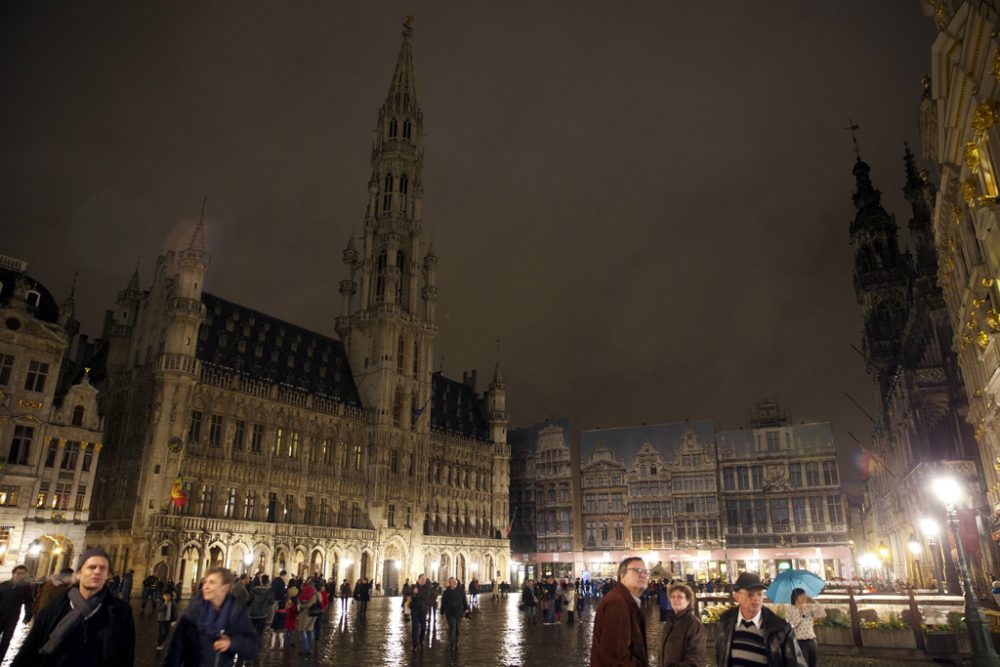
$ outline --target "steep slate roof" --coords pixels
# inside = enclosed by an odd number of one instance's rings
[[[200,329],[196,355],[203,362],[238,371],[255,380],[286,385],[357,407],[362,406],[342,342],[283,321],[208,293],[202,293],[202,301],[206,308],[205,320]]]
[[[489,429],[478,398],[473,388],[461,382],[444,377],[440,372],[435,372],[432,377],[431,420],[432,429],[485,441],[489,441]]]
[[[47,288],[35,279],[26,274],[22,274],[7,268],[0,266],[0,306],[7,306],[14,294],[17,277],[22,277],[29,289],[37,290],[40,296],[38,305],[33,311],[34,316],[40,320],[51,323],[56,323],[59,318],[59,306]]]

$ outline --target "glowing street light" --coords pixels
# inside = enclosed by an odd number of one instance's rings
[[[920,530],[927,539],[928,547],[931,553],[934,570],[934,575],[937,581],[938,593],[944,594],[944,587],[941,561],[942,557],[939,547],[938,538],[940,532],[940,526],[936,520],[930,517],[921,517],[919,521]]]
[[[28,551],[31,556],[38,556],[42,549],[41,545],[39,543],[35,543],[30,546]]]
[[[911,533],[907,545],[913,559],[914,565],[914,571],[917,588],[923,588],[922,573],[920,569],[920,557],[922,550],[922,545],[916,538],[915,534]]]
[[[964,590],[965,606],[965,619],[972,650],[972,663],[974,667],[1000,667],[1000,656],[996,653],[988,627],[981,609],[974,595],[969,572],[960,533],[956,506],[963,494],[961,484],[953,477],[943,477],[933,480],[932,487],[935,495],[945,506],[947,524],[951,529],[958,557],[960,573]]]

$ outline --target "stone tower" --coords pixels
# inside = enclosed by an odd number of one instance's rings
[[[912,270],[910,256],[900,252],[898,244],[898,229],[894,216],[888,214],[881,204],[881,193],[872,184],[869,165],[858,156],[853,170],[856,180],[856,191],[853,196],[856,215],[850,227],[851,242],[855,249],[854,285],[858,302],[862,308],[864,325],[862,339],[865,354],[875,367],[868,370],[875,375],[880,395],[885,396],[892,378],[901,362],[903,334],[907,318]]]
[[[423,116],[417,101],[411,43],[412,28],[408,20],[402,34],[402,43],[387,96],[378,113],[376,134],[371,153],[371,173],[360,253],[352,237],[343,254],[347,277],[340,284],[343,311],[335,326],[348,354],[364,406],[375,411],[375,424],[426,432],[429,420],[420,418],[430,398],[433,344],[436,333],[434,303],[437,297],[435,270],[437,259],[432,247],[421,257],[422,213]]]

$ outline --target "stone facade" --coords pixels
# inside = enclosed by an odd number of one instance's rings
[[[655,576],[689,576],[696,579],[727,578],[742,570],[754,570],[773,577],[783,567],[806,568],[828,576],[851,576],[853,565],[832,431],[828,423],[794,425],[785,418],[757,419],[746,430],[717,432],[711,422],[664,424],[582,432],[579,436],[579,465],[573,464],[569,486],[580,488],[579,510],[582,520],[574,525],[573,553],[553,552],[543,546],[541,529],[536,549],[530,541],[517,542],[513,551],[522,577],[563,570],[571,562],[573,576],[613,576],[620,558],[637,553],[645,557]],[[523,433],[537,428],[515,430],[514,438],[525,444],[514,457],[513,502],[526,512],[527,489],[555,487],[554,470],[536,466],[530,478],[521,474],[518,460],[533,461],[539,456]],[[534,507],[544,511],[541,495],[535,494]]]
[[[923,155],[937,165],[940,178],[936,199],[932,200],[929,215],[937,266],[936,277],[942,291],[943,313],[952,329],[946,343],[956,354],[968,410],[962,417],[974,430],[979,458],[966,488],[970,493],[966,504],[982,517],[989,535],[983,541],[966,545],[984,553],[980,570],[996,571],[1000,533],[1000,314],[1000,204],[997,178],[1000,168],[1000,38],[1000,5],[996,2],[958,2],[948,0],[924,3],[925,11],[935,19],[939,32],[931,49],[931,74],[925,81],[924,94],[919,109]],[[986,499],[976,492],[981,478]]]
[[[91,385],[89,364],[95,363],[96,344],[78,333],[73,295],[59,307],[43,285],[26,274],[27,263],[0,255],[0,393],[0,440],[5,446],[0,474],[0,578],[7,578],[16,564],[26,563],[30,576],[40,578],[67,566],[75,567],[75,558],[83,551],[96,470],[102,447],[104,422],[98,412],[97,389]]]
[[[437,258],[432,248],[421,254],[422,212],[423,115],[416,101],[410,27],[406,28],[387,98],[379,111],[363,237],[350,240],[343,254],[347,277],[339,283],[344,312],[335,321],[339,340],[309,331],[203,291],[210,260],[204,249],[204,229],[200,223],[187,248],[160,256],[150,289],[139,290],[137,276],[107,317],[108,383],[102,399],[107,419],[107,463],[102,469],[88,541],[130,556],[126,566],[182,581],[186,591],[209,565],[226,565],[231,569],[373,579],[390,590],[423,571],[436,578],[507,578],[509,547],[504,534],[508,523],[509,451],[506,441],[506,387],[498,365],[487,392],[477,395],[474,372],[459,383],[433,371]],[[171,503],[183,488],[187,502]]]
[[[925,174],[918,173],[908,147],[904,153],[905,185],[903,189],[913,213],[908,226],[914,253],[900,252],[896,219],[881,206],[881,195],[872,182],[870,166],[858,154],[853,170],[857,184],[853,198],[856,213],[849,230],[855,253],[854,286],[863,317],[862,350],[878,401],[879,411],[866,456],[869,460],[867,486],[879,552],[889,552],[884,564],[889,572],[904,578],[912,571],[908,541],[920,535],[920,518],[935,515],[943,525],[943,510],[924,481],[931,472],[957,474],[970,462],[978,462],[978,447],[969,424],[970,404],[962,389],[959,365],[952,350],[955,337],[946,300],[953,298],[940,287],[931,212],[947,204],[947,194],[938,195]],[[991,560],[975,538],[968,546],[976,578],[984,585]],[[965,481],[968,507],[983,509],[985,500],[979,480],[975,474]]]

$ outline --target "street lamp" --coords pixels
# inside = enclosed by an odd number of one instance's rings
[[[955,477],[944,477],[933,480],[933,492],[945,506],[947,522],[951,529],[958,556],[960,573],[964,590],[965,606],[965,619],[972,650],[972,666],[977,667],[1000,667],[1000,656],[995,651],[990,632],[981,609],[973,593],[969,572],[960,535],[956,506],[962,495],[962,489]]]
[[[913,559],[916,584],[917,588],[923,588],[922,575],[920,568],[920,558],[922,547],[915,534],[911,533],[907,545]]]
[[[944,586],[940,552],[937,539],[940,532],[940,527],[937,521],[929,517],[924,517],[919,520],[920,526],[920,530],[927,539],[929,549],[931,553],[933,566],[939,595],[944,593]]]
[[[877,551],[882,563],[883,575],[887,581],[889,580],[888,559],[889,561],[890,551],[884,542],[880,542],[878,546]]]

